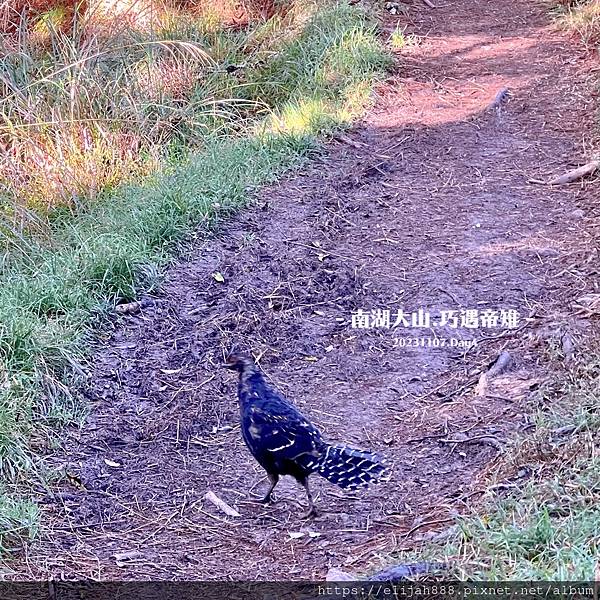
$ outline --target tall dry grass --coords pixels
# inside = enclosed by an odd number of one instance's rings
[[[166,5],[138,0],[126,7],[107,9],[103,3],[87,7],[85,13],[60,7],[40,13],[24,11],[12,14],[13,31],[3,36],[0,43],[0,184],[5,218],[22,213],[18,208],[47,212],[59,206],[77,209],[126,180],[151,173],[169,153],[182,146],[189,149],[201,146],[206,131],[235,126],[240,111],[256,110],[258,103],[235,93],[236,79],[227,74],[225,61],[240,54],[243,35],[226,35],[203,17],[190,20],[190,15]]]
[[[561,3],[563,13],[560,20],[562,26],[567,29],[576,33],[583,41],[586,46],[590,49],[596,49],[600,47],[600,0],[580,0]]]

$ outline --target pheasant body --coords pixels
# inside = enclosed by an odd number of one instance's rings
[[[323,439],[320,433],[299,410],[277,391],[266,383],[262,374],[250,359],[236,356],[231,358],[228,365],[239,372],[238,396],[240,405],[241,427],[243,438],[251,453],[268,474],[271,486],[263,501],[268,501],[280,475],[291,475],[306,489],[310,508],[309,514],[315,513],[308,484],[308,475],[316,473],[342,488],[356,488],[379,480],[386,472],[385,462],[376,454],[340,445],[330,444]]]

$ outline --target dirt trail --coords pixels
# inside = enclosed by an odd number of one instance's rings
[[[411,27],[422,43],[399,54],[397,70],[380,89],[377,105],[363,123],[300,174],[261,193],[257,206],[230,223],[219,238],[205,242],[188,262],[174,266],[155,305],[119,324],[112,339],[98,352],[90,395],[93,413],[86,427],[66,441],[67,453],[51,459],[81,479],[87,492],[65,482],[58,498],[47,498],[45,512],[55,531],[32,547],[20,575],[112,578],[273,579],[322,578],[332,565],[356,572],[384,563],[390,554],[412,546],[424,533],[444,530],[480,496],[478,481],[508,437],[528,426],[525,404],[546,375],[541,332],[556,332],[572,299],[590,290],[590,282],[571,266],[593,256],[584,229],[591,215],[583,187],[550,189],[527,180],[546,179],[585,155],[580,140],[590,114],[584,65],[568,41],[549,28],[544,6],[527,0],[447,0],[435,11],[416,1],[411,10]],[[264,476],[241,442],[233,376],[219,368],[224,350],[234,343],[254,351],[270,380],[299,405],[331,439],[383,452],[394,462],[393,481],[362,494],[346,493],[314,477],[320,516],[311,522],[299,520],[305,497],[291,481],[280,486],[274,506],[262,507],[249,501],[247,490],[260,493]],[[519,330],[487,329],[351,329],[351,312],[357,308],[398,310],[515,309],[520,314]],[[506,348],[515,356],[515,368],[497,379],[484,397],[472,393],[477,373]],[[433,336],[481,340],[476,349],[400,347],[400,336]],[[227,517],[202,498],[209,489],[239,510],[241,518]],[[498,111],[486,109],[503,86],[511,93]],[[135,552],[117,566],[114,554]],[[215,270],[223,274],[225,284],[211,278]],[[471,443],[448,443],[464,438],[477,438]]]

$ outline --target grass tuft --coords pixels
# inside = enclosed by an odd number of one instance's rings
[[[600,0],[584,0],[576,2],[563,2],[559,10],[560,15],[559,20],[561,27],[578,35],[584,43],[588,49],[597,49],[600,45]]]
[[[5,553],[19,548],[22,538],[33,539],[38,531],[39,511],[36,505],[28,501],[20,499],[16,499],[5,493],[0,492],[0,552]]]

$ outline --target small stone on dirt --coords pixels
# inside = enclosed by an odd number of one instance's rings
[[[326,575],[326,581],[353,581],[357,578],[347,572],[335,567],[331,567],[328,571]]]

